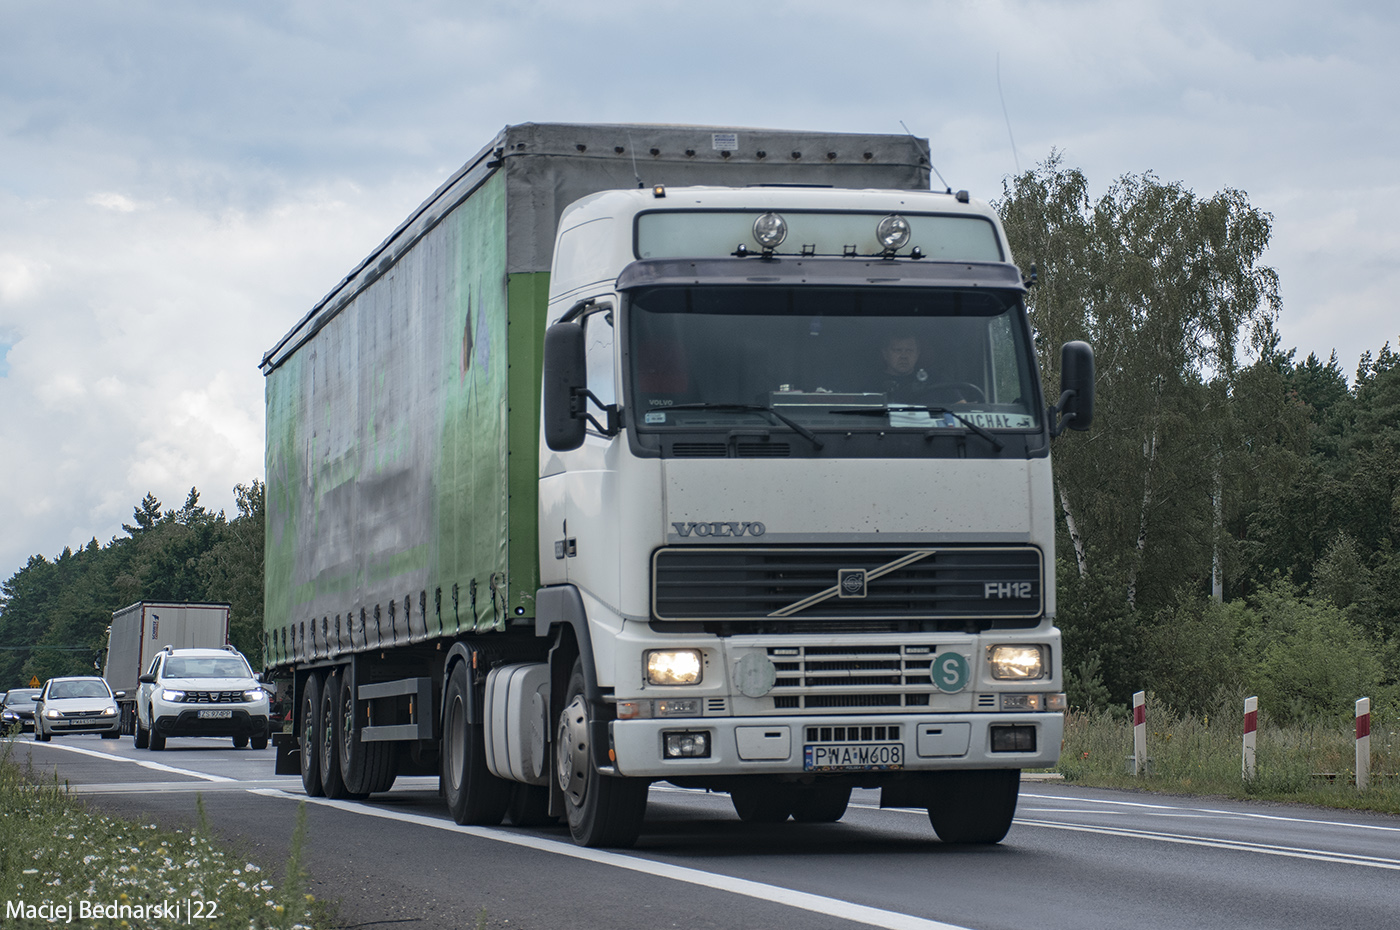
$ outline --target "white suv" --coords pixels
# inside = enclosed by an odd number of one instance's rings
[[[140,676],[134,739],[135,747],[163,750],[168,736],[229,736],[237,748],[265,749],[269,738],[269,696],[255,677],[245,658],[231,645],[220,649],[174,648],[168,645],[155,656],[146,674]]]

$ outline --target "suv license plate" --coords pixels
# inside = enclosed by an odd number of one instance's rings
[[[199,719],[227,719],[231,718],[232,714],[231,710],[200,710],[196,713]]]
[[[903,769],[903,745],[899,743],[859,743],[855,744],[809,744],[804,747],[804,771],[862,771]]]

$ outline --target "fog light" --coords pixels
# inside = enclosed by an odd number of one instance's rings
[[[904,217],[896,215],[889,215],[880,220],[877,226],[876,236],[882,248],[888,251],[896,251],[908,244],[911,233],[910,225]]]
[[[702,674],[702,662],[700,649],[684,649],[682,650],[657,650],[647,652],[645,658],[647,683],[654,685],[691,685],[700,682]]]
[[[1042,694],[1001,694],[1001,711],[1040,711],[1042,703]]]
[[[709,732],[703,731],[681,731],[662,733],[665,758],[708,758],[710,754]]]
[[[1000,680],[1033,680],[1043,677],[1045,666],[1042,649],[1039,645],[997,645],[989,648],[988,659],[993,677]]]
[[[1035,727],[1030,725],[1013,725],[1009,726],[991,726],[991,752],[1036,752],[1036,738]]]
[[[753,236],[761,247],[769,250],[774,249],[784,241],[788,231],[786,221],[781,215],[769,212],[757,217],[753,225]]]

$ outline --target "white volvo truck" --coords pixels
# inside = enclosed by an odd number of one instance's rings
[[[296,732],[278,739],[278,771],[300,771],[308,793],[353,798],[387,790],[398,772],[437,773],[458,823],[539,823],[562,817],[580,844],[629,846],[642,830],[649,784],[657,781],[730,793],[737,816],[750,821],[837,821],[854,787],[879,788],[882,805],[923,808],[944,841],[997,843],[1012,823],[1021,769],[1055,765],[1062,737],[1062,654],[1055,618],[1051,437],[1092,422],[1093,354],[1083,342],[1063,347],[1061,392],[1043,396],[1023,298],[1026,288],[994,211],[964,194],[929,192],[926,142],[909,137],[676,127],[529,125],[507,127],[268,352],[266,666],[294,686]]]

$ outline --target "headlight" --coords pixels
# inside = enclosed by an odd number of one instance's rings
[[[61,713],[57,710],[53,709],[49,709],[45,711],[45,716],[50,719],[57,719],[61,717]]]
[[[1037,645],[997,645],[990,648],[988,656],[993,678],[1000,680],[1034,680],[1044,676],[1045,666],[1042,647]]]
[[[179,690],[165,689],[161,693],[162,699],[168,702],[183,702],[185,698],[185,692]]]
[[[116,708],[112,706],[103,709],[102,714],[104,716],[116,716],[118,712]]]
[[[700,649],[685,649],[683,650],[657,650],[647,652],[645,656],[646,680],[651,685],[690,685],[698,683],[702,676],[702,659]]]
[[[265,696],[265,692],[260,688],[253,688],[244,692],[243,696],[245,701],[250,702],[255,702],[260,700]]]

